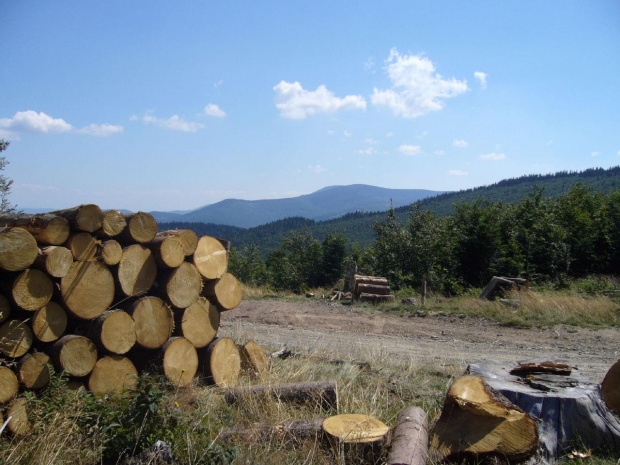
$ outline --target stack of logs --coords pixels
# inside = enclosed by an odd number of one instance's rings
[[[156,220],[148,213],[123,214],[117,210],[104,211],[92,204],[40,215],[0,215],[0,405],[10,403],[6,416],[13,417],[8,428],[19,435],[29,429],[26,413],[26,398],[17,396],[20,390],[40,390],[50,381],[48,363],[70,376],[74,385],[85,385],[95,394],[131,389],[136,386],[139,373],[148,366],[156,366],[176,386],[186,386],[200,372],[212,383],[225,386],[236,384],[244,355],[230,338],[216,338],[221,312],[235,308],[241,302],[241,287],[236,278],[227,272],[227,242],[208,236],[198,237],[192,230],[173,230],[158,233]],[[246,357],[255,357],[250,346]]]
[[[382,303],[391,303],[395,301],[395,297],[391,294],[391,290],[387,278],[370,276],[356,275],[355,274],[353,282],[353,298],[361,302]]]

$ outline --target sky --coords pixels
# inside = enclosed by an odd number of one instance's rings
[[[249,200],[300,196],[333,185],[366,184],[390,188],[455,190],[479,186],[522,175],[620,165],[620,4],[617,0],[583,1],[472,1],[264,0],[258,1],[60,0],[52,2],[0,0],[0,138],[11,142],[4,155],[9,163],[2,174],[14,181],[9,199],[20,208],[65,208],[91,202],[106,208],[151,211],[189,210],[229,198]]]

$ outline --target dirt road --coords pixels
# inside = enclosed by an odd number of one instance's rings
[[[285,347],[295,351],[329,354],[334,357],[349,358],[376,363],[383,359],[400,360],[406,363],[453,366],[457,371],[476,361],[490,359],[513,362],[535,358],[566,360],[595,382],[600,382],[609,368],[620,356],[620,328],[607,328],[595,330],[562,326],[546,329],[521,329],[502,326],[482,319],[470,317],[460,318],[452,316],[403,317],[374,313],[370,310],[319,300],[310,300],[297,302],[256,300],[246,300],[235,310],[223,313],[220,334],[240,338],[251,338],[273,350]]]

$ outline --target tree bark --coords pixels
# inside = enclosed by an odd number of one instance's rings
[[[228,389],[225,395],[225,400],[230,404],[251,400],[255,400],[269,396],[275,398],[280,402],[298,404],[308,404],[318,406],[326,410],[338,408],[338,401],[337,386],[335,381],[323,381],[316,382],[292,383],[268,386],[246,386]]]
[[[69,223],[65,218],[51,214],[32,215],[24,214],[0,214],[0,227],[19,227],[28,231],[35,239],[39,244],[50,245],[60,245],[67,241],[70,232],[70,227]]]
[[[121,310],[109,310],[94,320],[88,330],[87,336],[95,343],[100,351],[120,355],[126,354],[133,347],[136,342],[135,320],[127,313]]]
[[[172,310],[164,301],[156,297],[144,297],[135,302],[130,311],[130,313],[135,323],[136,342],[142,347],[148,349],[156,349],[162,347],[170,337],[174,328],[174,322]]]
[[[17,394],[19,385],[17,376],[16,375],[11,368],[4,366],[0,366],[0,404],[4,404],[10,402]]]
[[[259,344],[254,341],[249,341],[240,347],[241,363],[242,370],[250,374],[256,378],[265,378],[269,372],[271,362],[269,356],[264,348]]]
[[[97,360],[91,373],[88,382],[88,387],[91,392],[96,395],[103,395],[111,392],[118,393],[136,388],[138,381],[138,371],[130,359],[121,355],[108,355]]]
[[[14,358],[19,358],[28,352],[32,346],[33,338],[31,329],[27,323],[17,320],[9,320],[0,326],[0,353],[7,357]]]
[[[206,347],[200,350],[198,355],[199,359],[199,370],[207,377],[207,381],[221,387],[229,387],[237,385],[241,366],[239,350],[232,338],[224,337],[215,340]]]
[[[157,289],[160,294],[168,299],[173,306],[180,309],[187,308],[199,299],[202,288],[202,279],[200,274],[194,265],[188,262],[183,262],[179,267],[171,270],[167,270],[160,273],[161,277],[158,281]]]
[[[67,274],[74,259],[74,258],[70,250],[65,247],[57,246],[50,246],[40,249],[33,265],[37,268],[45,272],[55,278],[62,278]]]
[[[392,295],[381,295],[362,293],[359,297],[359,302],[382,303],[391,303],[395,302],[395,297]]]
[[[248,426],[225,428],[220,430],[218,437],[221,440],[243,441],[249,443],[269,442],[278,441],[298,441],[311,438],[323,439],[324,433],[322,426],[324,418],[318,418],[309,420],[298,420],[284,421],[274,425],[266,423],[256,423]]]
[[[32,428],[29,418],[28,407],[28,400],[24,397],[18,397],[10,405],[6,413],[6,417],[11,418],[8,423],[8,429],[14,434],[19,436],[27,434]]]
[[[12,272],[17,271],[21,271],[31,266],[35,260],[38,254],[38,248],[36,240],[27,230],[17,227],[13,228],[0,228],[0,270]]]
[[[34,336],[41,342],[52,342],[58,340],[65,332],[67,325],[67,314],[63,307],[54,301],[50,301],[48,304],[36,311],[32,319],[32,328]]]
[[[85,204],[79,206],[67,209],[51,212],[50,213],[67,219],[72,229],[92,233],[102,228],[104,215],[99,206],[92,204]]]
[[[76,377],[82,377],[88,375],[93,369],[97,360],[97,350],[95,344],[89,339],[83,336],[71,335],[66,335],[54,343],[49,352],[50,358],[53,360],[55,368],[59,371],[65,371],[68,375]]]
[[[174,236],[166,236],[158,234],[154,239],[145,245],[152,251],[156,259],[157,263],[160,267],[171,268],[179,267],[184,262],[185,256],[185,250],[183,244],[179,238]]]
[[[197,301],[184,310],[175,312],[175,326],[179,334],[187,339],[197,348],[201,348],[205,347],[213,341],[216,337],[220,322],[220,311],[204,297],[200,297]]]
[[[147,243],[153,240],[157,232],[157,222],[151,214],[144,212],[136,212],[138,213],[126,214],[124,215],[127,225],[122,232],[122,233],[117,236],[119,242],[130,243]]]
[[[72,255],[75,260],[84,261],[92,260],[97,255],[97,246],[98,242],[90,233],[84,232],[71,234],[65,245],[70,250]]]
[[[607,373],[601,384],[601,394],[608,408],[620,416],[620,360],[614,363]]]
[[[18,370],[19,380],[23,386],[30,390],[38,390],[47,387],[50,381],[50,374],[48,366],[50,359],[48,355],[42,352],[32,352],[21,358],[18,365]]]
[[[379,295],[390,295],[391,290],[389,286],[385,285],[371,284],[361,284],[357,283],[356,290],[355,294],[359,296],[359,295],[363,293]]]
[[[120,289],[125,296],[133,297],[147,293],[152,287],[157,275],[157,267],[155,259],[151,251],[145,246],[139,244],[135,244],[125,248],[117,270],[117,277]]]
[[[388,286],[389,284],[387,278],[381,277],[367,276],[359,275],[355,275],[355,281],[354,288],[359,284],[372,284],[377,285]]]
[[[182,337],[175,337],[167,341],[162,348],[163,354],[163,367],[166,378],[174,385],[178,387],[183,387],[189,385],[196,375],[198,368],[198,357],[196,349],[190,341]]]
[[[170,230],[157,233],[156,239],[158,236],[167,237],[175,237],[180,240],[183,247],[185,256],[191,256],[195,252],[198,245],[198,238],[196,234],[193,230],[187,229],[181,230]]]
[[[43,307],[48,304],[53,296],[54,290],[53,282],[47,274],[37,269],[28,269],[23,271],[14,279],[11,292],[14,302],[22,309],[28,311],[35,311]]]
[[[400,411],[398,415],[392,436],[391,446],[388,458],[387,465],[426,465],[428,458],[428,418],[424,410],[418,407],[410,406]]]
[[[240,283],[231,273],[224,273],[222,277],[215,280],[207,281],[204,286],[203,295],[206,297],[222,311],[232,310],[240,304],[242,299],[242,292]]]
[[[357,414],[342,414],[327,418],[323,423],[322,427],[325,432],[345,444],[353,444],[375,442],[383,440],[389,431],[389,427],[376,418],[367,415]]]
[[[193,262],[203,277],[210,280],[220,278],[226,272],[227,266],[227,254],[226,249],[218,239],[210,236],[202,236],[199,240],[195,251],[193,254]]]
[[[114,298],[115,292],[114,279],[111,273],[104,264],[92,261],[86,262],[77,261],[72,264],[68,273],[61,281],[61,293],[64,304],[71,313],[78,318],[86,320],[96,318],[109,308]]]

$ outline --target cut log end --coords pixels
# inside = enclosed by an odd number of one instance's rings
[[[18,389],[18,379],[15,373],[8,367],[4,366],[0,366],[0,404],[8,403],[10,401],[17,395]]]
[[[121,310],[112,310],[106,312],[95,320],[88,333],[90,339],[98,343],[100,347],[106,351],[119,355],[126,354],[133,347],[136,342],[135,322],[129,314]]]
[[[36,311],[32,320],[32,327],[34,335],[40,342],[53,342],[60,338],[64,333],[67,326],[67,315],[64,309],[57,302],[50,302],[42,308]]]
[[[138,371],[130,359],[121,355],[109,355],[101,358],[96,363],[89,378],[88,385],[90,391],[97,395],[102,395],[112,392],[119,393],[136,388],[138,381]]]
[[[48,355],[42,352],[34,352],[24,356],[20,361],[18,367],[19,380],[27,389],[34,390],[45,388],[50,383],[50,373],[48,365],[50,363],[50,359]]]
[[[194,265],[188,262],[184,262],[178,267],[171,271],[165,282],[165,292],[172,305],[178,308],[187,308],[198,300],[202,289],[202,280],[200,274]]]
[[[136,212],[138,213],[124,215],[127,223],[126,228],[118,237],[125,241],[137,242],[141,244],[151,242],[157,234],[157,222],[151,214],[144,212]]]
[[[185,256],[191,256],[195,251],[198,245],[198,238],[196,234],[193,230],[187,229],[182,230],[172,230],[160,232],[157,236],[170,237],[176,237],[181,243],[183,247]]]
[[[26,230],[19,227],[7,228],[0,230],[0,269],[9,272],[23,270],[31,266],[37,257],[38,253],[37,243],[34,237]]]
[[[149,249],[139,244],[134,244],[124,249],[121,260],[118,267],[118,272],[117,276],[120,288],[126,296],[137,296],[145,293],[149,291],[155,281],[157,273],[157,267],[155,258]]]
[[[224,273],[221,278],[206,283],[204,287],[203,294],[207,297],[222,311],[232,310],[240,304],[242,299],[242,290],[239,281],[231,273]]]
[[[47,274],[37,269],[27,269],[19,274],[13,283],[12,292],[13,299],[18,306],[24,310],[29,311],[35,311],[44,306],[51,300],[54,291],[53,282]]]
[[[123,251],[121,246],[119,242],[113,239],[111,239],[104,242],[101,246],[101,258],[106,265],[111,266],[117,265],[121,260]]]
[[[29,351],[32,345],[33,339],[33,335],[30,327],[24,322],[16,320],[9,320],[0,326],[0,352],[7,357],[14,358],[21,357]]]
[[[94,319],[103,313],[111,304],[114,298],[115,290],[114,279],[110,271],[104,264],[96,262],[74,262],[66,276],[61,281],[61,292],[63,300],[68,310],[75,316],[81,319]]]
[[[169,340],[163,347],[164,354],[163,361],[163,365],[165,376],[173,385],[181,387],[189,385],[195,377],[198,367],[198,356],[195,348],[190,341],[182,337],[177,337]]]
[[[193,254],[193,261],[202,276],[207,279],[218,279],[226,272],[228,259],[226,249],[222,243],[216,238],[209,236],[202,236],[199,240],[195,251]]]
[[[70,250],[65,247],[57,246],[50,246],[41,249],[37,258],[34,264],[36,267],[44,271],[51,276],[57,278],[62,278],[67,274],[74,259],[74,258]]]
[[[201,348],[205,347],[213,341],[216,337],[220,322],[220,313],[218,309],[205,298],[200,297],[197,301],[184,310],[179,318],[181,323],[176,327],[180,328],[181,334],[193,344],[197,348]]]
[[[323,423],[322,428],[326,433],[344,443],[364,443],[380,441],[384,438],[389,431],[389,427],[376,418],[367,415],[357,414],[342,414],[327,418]]]
[[[242,364],[241,365],[243,370],[258,378],[263,378],[268,375],[270,367],[270,358],[266,351],[261,345],[254,341],[248,341],[240,348],[241,360]]]
[[[95,344],[86,337],[74,335],[67,335],[54,343],[50,352],[52,359],[57,370],[67,372],[70,376],[81,377],[88,375],[93,369],[97,360],[97,350]]]
[[[70,250],[72,255],[75,260],[86,261],[93,259],[96,255],[97,251],[97,242],[91,234],[86,232],[82,232],[71,235],[66,244],[66,247]]]
[[[241,367],[240,356],[238,348],[234,341],[231,338],[225,337],[216,340],[209,345],[206,349],[206,356],[201,357],[200,363],[203,364],[203,369],[213,383],[221,387],[237,386]]]
[[[174,328],[174,324],[173,313],[171,309],[163,300],[156,297],[144,297],[136,302],[133,306],[130,313],[135,323],[136,342],[142,347],[148,349],[154,349],[162,347],[170,337]]]
[[[29,418],[28,400],[23,397],[19,397],[11,403],[6,413],[6,417],[11,418],[8,423],[8,429],[14,434],[19,436],[27,434],[33,428]]]
[[[0,323],[2,323],[8,319],[11,313],[11,306],[9,301],[7,298],[0,294]]]
[[[100,231],[101,235],[105,237],[113,237],[117,236],[122,233],[125,228],[127,224],[124,215],[120,211],[116,210],[109,210],[104,212],[102,227]]]
[[[87,204],[63,210],[52,212],[54,214],[66,218],[74,229],[91,233],[102,228],[104,215],[99,206],[92,204]]]

